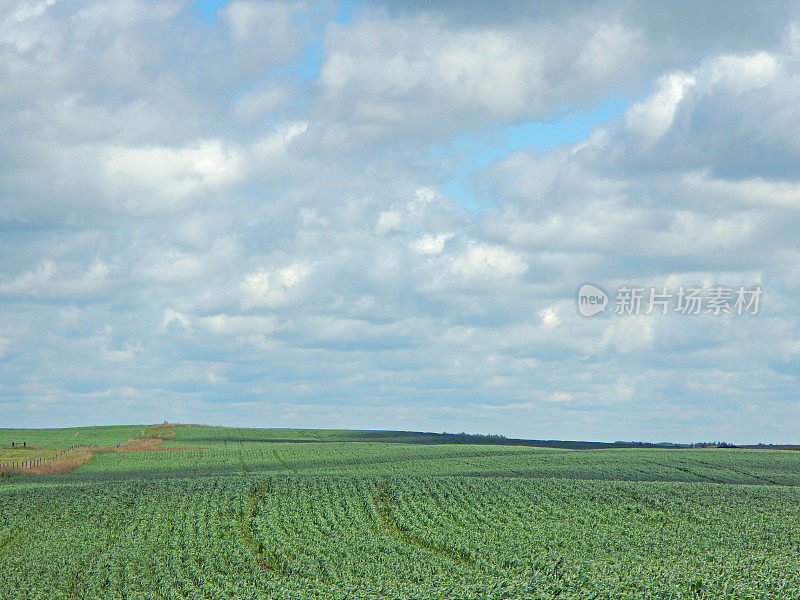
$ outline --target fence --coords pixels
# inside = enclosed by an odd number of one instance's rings
[[[0,473],[36,468],[45,464],[62,459],[71,451],[77,448],[88,447],[86,444],[72,445],[69,449],[63,449],[55,455],[51,456],[25,460],[20,460],[0,462]]]

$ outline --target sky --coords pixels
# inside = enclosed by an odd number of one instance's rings
[[[46,427],[171,421],[245,426],[462,431],[544,439],[798,443],[800,419],[800,6],[793,2],[424,2],[205,0],[6,0],[0,4],[0,427]],[[651,290],[702,289],[761,290],[758,311],[685,314],[678,305],[617,315],[619,289]],[[579,314],[578,288],[588,282],[608,293],[608,308],[590,317]]]

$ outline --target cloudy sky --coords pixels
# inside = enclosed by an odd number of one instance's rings
[[[175,421],[217,424],[471,431],[540,438],[673,441],[798,442],[800,352],[800,8],[795,2],[503,2],[321,2],[146,0],[6,0],[0,3],[0,426],[50,426]],[[597,283],[613,296],[619,286],[763,288],[759,314],[614,314],[612,309],[588,319],[577,313],[576,290],[585,282]]]

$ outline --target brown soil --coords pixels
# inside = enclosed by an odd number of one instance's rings
[[[140,438],[132,439],[118,447],[110,447],[97,449],[100,451],[121,452],[139,452],[162,451],[189,450],[197,450],[204,449],[200,447],[184,446],[171,446],[165,447],[161,446],[165,438],[156,437],[148,438]]]
[[[19,474],[51,474],[66,473],[89,462],[93,457],[93,451],[89,448],[81,447],[69,451],[61,458],[50,461],[38,466],[24,468],[20,467],[15,468],[5,465],[0,465],[0,473]]]
[[[7,465],[0,465],[0,474],[47,474],[66,473],[91,461],[96,452],[141,452],[191,450],[202,450],[202,447],[184,446],[162,447],[164,440],[174,438],[176,424],[165,424],[145,427],[142,436],[133,438],[118,446],[100,447],[83,447],[75,448],[66,452],[63,457],[50,461],[38,466],[22,468],[14,468]]]

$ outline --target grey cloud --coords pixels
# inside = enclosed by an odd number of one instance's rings
[[[248,2],[228,4],[214,27],[195,22],[185,3],[117,3],[13,3],[0,9],[0,69],[5,82],[0,97],[0,405],[15,425],[179,419],[287,425],[489,430],[524,436],[686,440],[713,437],[753,441],[797,413],[797,312],[796,181],[787,165],[796,152],[790,126],[796,117],[794,37],[781,19],[791,7],[720,12],[702,4],[682,8],[718,16],[720,27],[690,23],[678,9],[646,4],[537,5],[513,22],[471,5],[458,17],[443,8],[363,8],[350,23],[328,24],[330,5]],[[586,140],[545,154],[521,150],[475,174],[491,188],[495,205],[473,213],[440,191],[453,163],[429,156],[456,133],[485,132],[500,123],[546,118],[632,90],[642,98]],[[766,314],[751,319],[666,317],[582,319],[574,309],[576,286],[591,279],[606,285],[712,282],[764,284]],[[288,74],[311,42],[324,44],[320,78],[310,81]],[[793,431],[777,426],[772,440],[789,441]],[[755,403],[765,416],[735,416]],[[754,22],[738,37],[729,31],[748,20]],[[658,22],[670,23],[671,34],[656,31]],[[687,85],[670,97],[670,82]],[[731,143],[746,137],[752,149]]]
[[[576,19],[552,24],[532,22],[526,28],[455,26],[437,15],[416,14],[397,18],[369,10],[365,19],[331,28],[326,41],[326,55],[321,74],[323,97],[339,117],[360,126],[364,138],[413,133],[418,140],[431,135],[442,136],[461,128],[475,129],[497,120],[542,118],[566,104],[575,106],[597,101],[620,84],[638,67],[637,60],[643,42],[637,29],[627,27],[614,16],[603,19]],[[416,126],[410,131],[403,129],[408,122]]]

